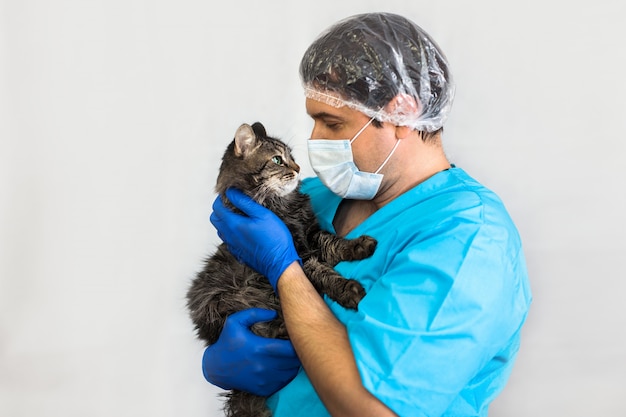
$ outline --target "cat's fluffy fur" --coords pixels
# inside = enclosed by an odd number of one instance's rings
[[[354,309],[365,294],[362,286],[356,281],[342,277],[332,267],[340,261],[362,259],[372,255],[377,241],[367,236],[347,240],[322,230],[316,220],[308,196],[299,191],[299,167],[293,159],[289,147],[281,141],[268,136],[262,124],[256,123],[251,126],[247,124],[241,125],[223,156],[215,190],[228,206],[233,207],[227,200],[224,193],[227,188],[236,187],[279,216],[292,233],[296,249],[303,261],[303,269],[317,290],[345,307]],[[267,279],[238,261],[228,250],[225,244],[221,244],[213,255],[206,260],[204,267],[193,280],[187,293],[187,305],[199,338],[210,345],[216,342],[228,315],[247,308],[258,307],[278,311],[278,318],[269,322],[257,323],[250,329],[260,336],[275,338],[288,338],[282,317],[279,301]],[[264,398],[236,390],[224,394],[227,398],[224,405],[225,414],[230,417],[248,417],[270,416]]]

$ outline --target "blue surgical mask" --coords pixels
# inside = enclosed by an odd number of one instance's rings
[[[360,171],[354,163],[351,144],[372,122],[375,118],[371,118],[363,128],[350,140],[339,140],[311,139],[307,141],[309,158],[312,167],[322,182],[334,193],[342,198],[364,200],[372,200],[377,193],[380,187],[383,177],[379,172],[389,160],[395,151],[400,141],[399,138],[390,153],[377,170],[373,173]]]

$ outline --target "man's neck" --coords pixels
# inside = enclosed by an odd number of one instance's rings
[[[400,195],[420,184],[434,175],[451,167],[451,165],[446,156],[441,145],[441,140],[439,136],[424,143],[420,137],[412,137],[403,139],[402,148],[398,150],[398,156],[385,174],[381,188],[373,201],[379,209]]]
[[[413,136],[403,139],[394,157],[385,168],[383,181],[376,197],[372,200],[343,200],[340,204],[333,220],[333,225],[337,234],[341,236],[346,235],[379,209],[394,199],[440,172],[450,168],[450,163],[444,154],[439,135],[425,142],[418,136]]]

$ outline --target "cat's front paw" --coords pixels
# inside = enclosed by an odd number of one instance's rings
[[[351,244],[353,249],[354,260],[359,260],[367,258],[371,256],[374,252],[377,246],[377,240],[369,236],[364,235],[357,238],[351,240]]]
[[[352,279],[345,279],[344,289],[341,294],[341,297],[337,302],[344,307],[350,309],[357,310],[358,304],[362,299],[366,295],[365,290],[361,284],[357,281]]]

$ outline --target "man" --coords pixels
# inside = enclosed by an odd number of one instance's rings
[[[230,317],[218,342],[207,348],[202,365],[207,380],[222,387],[242,389],[262,395],[274,394],[267,401],[275,416],[486,416],[489,404],[505,386],[518,350],[521,329],[532,299],[519,234],[498,197],[448,161],[441,145],[442,127],[451,105],[454,89],[445,57],[433,40],[413,22],[395,14],[371,13],[350,17],[332,26],[311,45],[302,59],[300,71],[306,94],[306,110],[315,122],[309,143],[309,158],[318,178],[304,180],[302,190],[309,194],[317,216],[323,228],[349,238],[364,234],[377,238],[378,245],[373,257],[361,261],[340,263],[336,268],[342,275],[359,280],[367,292],[355,313],[319,296],[304,274],[287,229],[277,217],[236,190],[229,190],[226,195],[244,214],[235,214],[216,200],[211,219],[221,237],[238,258],[267,277],[279,295],[291,342],[258,338],[247,329],[252,323],[273,318],[272,312],[252,309]]]

